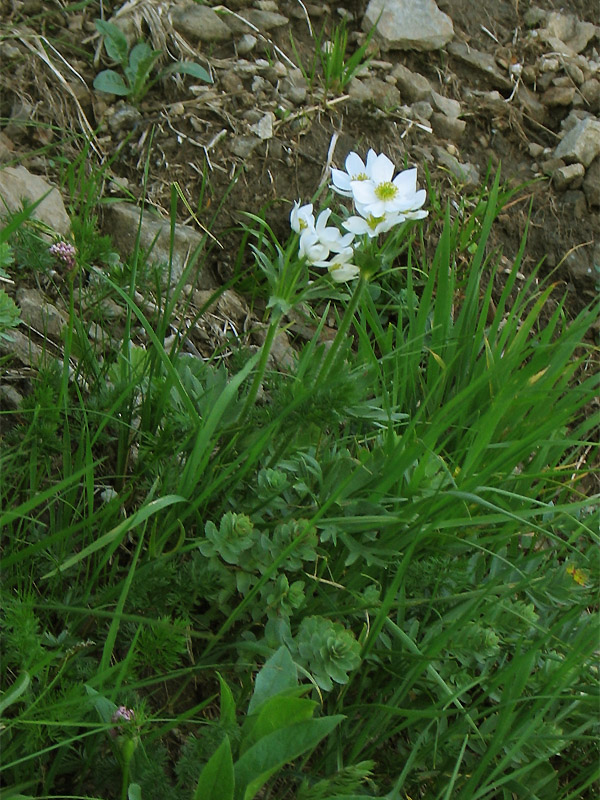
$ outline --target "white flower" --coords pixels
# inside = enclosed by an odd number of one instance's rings
[[[341,195],[353,198],[354,194],[351,185],[352,181],[366,181],[370,179],[372,166],[377,158],[377,154],[371,148],[367,154],[366,165],[362,160],[355,152],[350,152],[347,157],[345,162],[346,172],[338,169],[332,168],[332,178],[333,184],[331,187],[334,191]]]
[[[319,215],[316,221],[315,230],[320,242],[328,248],[328,250],[338,253],[347,248],[354,238],[354,234],[350,233],[343,235],[340,233],[339,229],[333,226],[326,226],[331,214],[331,209],[324,209]]]
[[[324,209],[318,216],[316,222],[313,227],[305,227],[300,236],[299,251],[300,258],[304,257],[312,264],[326,259],[330,252],[338,253],[348,248],[354,237],[354,233],[350,232],[343,235],[335,226],[326,226],[331,214],[331,209]]]
[[[329,260],[324,260],[316,262],[312,265],[314,266],[327,268],[334,281],[339,282],[348,281],[357,278],[360,274],[360,268],[350,262],[354,254],[353,247],[348,247],[336,254]]]
[[[362,216],[352,216],[342,223],[345,229],[357,235],[366,235],[372,238],[388,231],[405,220],[407,215],[399,213],[391,214],[387,214],[377,217],[368,211],[368,207],[358,205],[357,209]],[[422,212],[426,215],[428,212]]]
[[[300,233],[307,229],[314,229],[315,223],[313,212],[313,204],[308,204],[301,206],[296,200],[290,214],[290,224],[293,231]]]
[[[300,258],[306,258],[312,264],[320,260],[326,259],[329,254],[329,248],[320,242],[318,235],[314,229],[305,228],[300,236],[299,249],[299,254]]]
[[[400,172],[394,179],[395,168],[393,162],[383,154],[379,154],[370,166],[369,176],[367,180],[353,180],[350,184],[355,203],[363,207],[365,211],[375,217],[381,217],[391,213],[398,213],[413,212],[421,208],[426,199],[426,190],[416,190],[417,168]]]

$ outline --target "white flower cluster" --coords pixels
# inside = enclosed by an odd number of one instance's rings
[[[300,234],[299,255],[314,266],[327,268],[335,281],[347,281],[359,276],[360,268],[352,263],[354,255],[353,240],[356,235],[365,235],[371,239],[389,230],[408,219],[423,219],[429,212],[420,209],[426,200],[426,191],[416,189],[417,168],[402,171],[394,178],[395,166],[385,154],[377,154],[371,149],[367,154],[366,165],[354,151],[348,155],[345,162],[346,171],[332,169],[332,188],[336,193],[352,199],[356,214],[347,218],[342,224],[347,233],[343,234],[335,227],[326,225],[331,214],[330,208],[323,210],[315,220],[312,204],[302,205],[295,203],[290,216],[290,223],[293,230]]]

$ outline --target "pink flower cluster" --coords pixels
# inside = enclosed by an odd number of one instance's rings
[[[68,269],[71,269],[75,267],[76,248],[72,245],[64,241],[60,241],[55,243],[49,248],[49,252],[56,258],[63,262]]]

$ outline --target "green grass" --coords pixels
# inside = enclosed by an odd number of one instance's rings
[[[66,352],[79,356],[73,375],[60,363],[41,368],[21,409],[3,412],[0,464],[0,524],[2,528],[2,798],[250,798],[403,798],[482,800],[592,798],[598,788],[597,554],[598,500],[587,495],[595,421],[588,413],[597,385],[584,337],[594,317],[593,308],[571,319],[558,286],[516,281],[526,241],[506,277],[488,240],[503,197],[494,182],[468,211],[439,219],[442,231],[432,261],[423,257],[427,227],[413,226],[386,256],[384,271],[351,291],[322,279],[313,284],[294,256],[295,240],[281,246],[256,217],[247,228],[269,296],[269,331],[261,353],[202,361],[164,344],[169,324],[184,302],[184,279],[159,298],[156,319],[143,312],[133,298],[144,263],[137,251],[127,264],[114,263],[107,241],[95,247],[89,225],[74,224],[80,271],[71,281]],[[289,308],[301,301],[329,301],[341,332],[327,353],[318,339],[327,315],[316,317],[314,339],[298,347],[296,365],[288,374],[272,368],[268,352]],[[123,307],[126,323],[119,347],[102,352],[90,343],[77,311],[90,274],[92,287]],[[42,271],[46,246],[22,215],[5,236],[16,257],[8,273],[24,269],[18,253],[37,248]],[[71,208],[89,211],[96,190],[71,171]],[[92,270],[92,252],[108,254],[103,272]],[[133,720],[110,721],[119,706],[134,710]]]

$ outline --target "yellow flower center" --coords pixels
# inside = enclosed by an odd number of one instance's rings
[[[398,191],[397,187],[390,181],[386,181],[377,185],[375,189],[375,194],[378,199],[382,201],[388,201],[394,199]]]
[[[368,176],[363,172],[357,174],[352,176],[351,179],[357,181],[363,181],[368,180]]]

